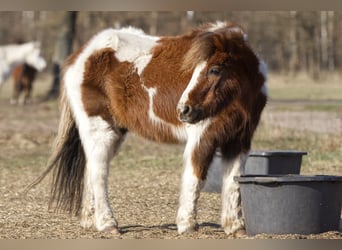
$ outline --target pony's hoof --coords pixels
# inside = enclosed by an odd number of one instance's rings
[[[234,237],[242,237],[247,235],[245,229],[243,228],[232,230],[232,228],[226,228],[228,227],[224,228],[225,233],[228,235],[230,235]]]
[[[197,231],[198,231],[199,227],[198,223],[196,223],[192,225],[189,224],[185,225],[177,225],[177,229],[179,234],[190,233]]]
[[[92,209],[88,210],[87,209],[83,209],[81,213],[80,221],[81,227],[83,227],[85,229],[90,229],[95,228],[94,215],[94,213]]]
[[[114,230],[115,228],[117,231],[118,225],[118,224],[113,218],[112,220],[108,220],[104,223],[97,223],[96,228],[98,231],[103,232],[110,232]]]
[[[115,227],[111,229],[110,233],[114,236],[120,236],[121,234],[120,230],[116,227]]]
[[[246,230],[244,229],[240,229],[236,231],[233,233],[233,236],[238,238],[247,236]]]
[[[94,223],[92,218],[88,218],[86,219],[82,219],[80,225],[81,223],[81,227],[87,230],[93,228],[94,228]]]

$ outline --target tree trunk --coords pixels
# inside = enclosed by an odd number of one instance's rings
[[[154,11],[152,11],[151,14],[151,18],[149,33],[151,35],[156,35],[157,33],[158,16],[158,12]]]
[[[320,43],[319,34],[319,30],[320,29],[316,28],[314,30],[314,51],[313,49],[314,56],[313,73],[312,78],[317,81],[320,79],[321,68],[320,59]]]
[[[193,16],[189,15],[189,12],[180,12],[180,29],[181,33],[183,33],[187,31],[189,27],[189,21],[192,20]]]
[[[290,75],[293,76],[298,72],[299,63],[298,46],[298,37],[297,24],[298,26],[297,17],[297,12],[295,11],[291,11],[290,14],[290,48],[289,71]]]
[[[334,35],[334,13],[333,11],[329,11],[328,14],[328,35],[329,33],[328,40],[328,70],[330,71],[334,71],[335,69],[335,54]]]
[[[46,99],[55,99],[59,96],[60,82],[60,74],[61,68],[66,58],[71,54],[72,50],[73,41],[75,36],[76,30],[76,26],[77,12],[73,11],[68,11],[70,12],[66,12],[63,23],[56,42],[55,47],[53,58],[53,81],[52,86],[47,95]]]
[[[328,41],[328,12],[326,11],[321,11],[320,14],[320,24],[321,28],[320,33],[320,39],[321,61],[321,67],[324,71],[325,70],[328,68],[328,48],[329,50]]]

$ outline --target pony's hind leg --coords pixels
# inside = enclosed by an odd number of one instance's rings
[[[88,128],[80,127],[80,132],[86,156],[86,167],[84,183],[83,201],[81,213],[81,226],[88,228],[95,224],[96,229],[100,231],[109,231],[118,232],[117,227],[117,222],[110,207],[108,196],[108,178],[110,161],[121,144],[124,138],[124,133],[119,130],[115,130],[105,121],[99,117],[91,117],[89,120],[89,124]]]
[[[14,79],[13,91],[12,96],[10,100],[10,104],[12,104],[13,105],[18,104],[19,97],[21,92],[21,83],[19,81],[21,80],[18,80]]]
[[[27,104],[31,103],[31,99],[32,87],[32,82],[30,82],[27,78],[27,85],[24,92],[24,101],[23,99],[24,105]]]
[[[91,183],[90,175],[89,174],[87,168],[85,169],[84,178],[84,184],[82,202],[82,207],[80,216],[81,222],[81,226],[86,229],[89,229],[95,226],[94,215],[95,211],[94,200],[94,195]]]
[[[240,176],[240,172],[246,161],[248,154],[242,153],[234,158],[226,162],[225,166],[225,170],[223,178],[222,191],[222,207],[221,224],[226,234],[236,234],[244,232],[244,221],[242,212],[240,191],[239,184],[234,181],[234,176]]]

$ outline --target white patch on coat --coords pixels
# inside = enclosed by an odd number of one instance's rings
[[[203,120],[195,124],[186,124],[186,128],[188,136],[188,140],[184,151],[184,156],[183,154],[184,159],[189,159],[192,152],[198,145],[205,130],[207,129],[211,122],[211,119],[208,118],[208,119]]]
[[[97,50],[105,48],[112,48],[115,52],[115,57],[121,62],[127,61],[128,62],[133,63],[136,68],[139,75],[141,74],[152,58],[151,49],[156,43],[159,38],[155,36],[151,36],[144,34],[142,30],[137,29],[129,27],[131,28],[113,29],[107,29],[99,33],[92,38],[86,48],[87,52],[83,53],[87,57],[89,57],[91,53],[95,52]]]
[[[143,89],[148,93],[149,99],[149,107],[148,114],[150,119],[153,124],[158,125],[164,126],[170,128],[172,133],[178,140],[183,142],[187,140],[187,132],[184,125],[180,126],[176,126],[172,124],[167,122],[159,117],[155,114],[153,109],[154,105],[154,97],[157,92],[157,88],[153,87],[148,88],[143,83],[142,85]]]
[[[182,94],[182,95],[179,101],[178,106],[180,108],[184,107],[188,100],[189,94],[197,85],[198,83],[198,79],[202,71],[206,66],[207,62],[203,61],[196,66],[192,75],[192,77],[186,88]]]
[[[116,30],[118,38],[118,43],[115,49],[116,51],[115,56],[120,62],[127,61],[134,64],[137,69],[139,76],[141,74],[152,58],[151,49],[155,46],[157,41],[160,37],[151,36],[144,34],[142,30],[137,29],[133,28],[124,28],[120,30]]]

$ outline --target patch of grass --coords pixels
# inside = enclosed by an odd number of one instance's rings
[[[333,74],[329,76],[324,77],[318,81],[314,81],[304,74],[300,74],[292,78],[287,76],[274,74],[270,74],[268,79],[268,83],[269,93],[271,99],[282,100],[342,100],[342,85],[341,81],[342,77],[337,74]]]
[[[316,111],[333,112],[342,112],[342,101],[341,103],[329,104],[323,104],[309,105],[305,105],[303,108],[303,110],[312,111]]]
[[[312,111],[331,112],[336,112],[334,113],[342,112],[342,99],[341,102],[327,103],[319,103],[321,102],[307,104],[303,103],[298,105],[278,104],[272,108],[275,111]]]

